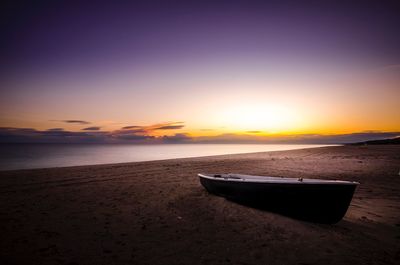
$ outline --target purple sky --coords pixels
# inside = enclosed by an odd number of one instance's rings
[[[93,4],[85,1],[46,1],[35,1],[29,4],[16,4],[5,11],[5,40],[3,54],[8,60],[1,60],[15,71],[25,70],[38,71],[42,68],[63,71],[67,68],[75,69],[91,67],[102,68],[121,67],[125,64],[143,64],[162,61],[189,60],[195,61],[199,59],[250,56],[262,55],[273,60],[350,60],[367,61],[372,64],[389,65],[399,63],[400,38],[398,33],[399,23],[399,7],[385,1],[331,1],[240,1],[127,1],[117,4],[113,1]]]

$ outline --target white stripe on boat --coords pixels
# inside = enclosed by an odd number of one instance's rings
[[[338,180],[325,180],[319,179],[297,178],[278,177],[260,176],[250,175],[234,174],[198,174],[199,177],[216,180],[222,181],[237,182],[243,182],[266,183],[270,183],[293,184],[329,184],[350,185],[358,185],[358,182]]]

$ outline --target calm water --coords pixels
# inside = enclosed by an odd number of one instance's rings
[[[191,157],[227,154],[259,152],[268,151],[289,150],[314,147],[319,147],[324,145],[289,145],[257,144],[175,144],[153,145],[118,145],[96,144],[89,145],[75,144],[2,144],[0,147],[0,170],[24,169],[86,165],[129,162]]]

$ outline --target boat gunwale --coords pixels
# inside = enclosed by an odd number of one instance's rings
[[[229,182],[247,183],[251,183],[282,184],[286,184],[309,185],[307,184],[316,185],[358,185],[361,183],[353,181],[335,180],[314,179],[304,178],[288,178],[282,177],[260,176],[251,175],[233,174],[212,174],[198,173],[199,178],[205,178],[211,180]],[[235,178],[226,177],[222,177],[224,175],[243,176],[243,178],[239,177]],[[221,177],[214,177],[214,175],[220,175]]]

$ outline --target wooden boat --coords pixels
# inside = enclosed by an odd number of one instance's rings
[[[201,184],[205,187],[208,192],[221,196],[233,201],[253,207],[276,212],[300,219],[322,223],[335,223],[341,220],[346,213],[353,196],[356,187],[359,183],[350,181],[295,178],[272,177],[232,174],[198,174]]]

